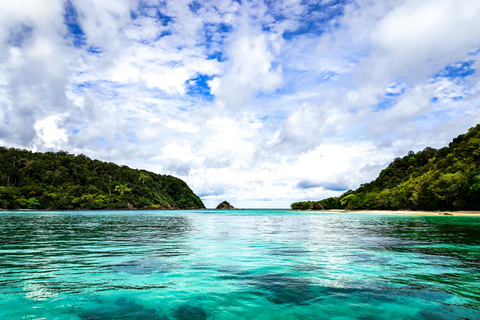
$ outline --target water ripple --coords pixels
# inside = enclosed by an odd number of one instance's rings
[[[72,212],[0,212],[0,319],[269,319],[273,318],[294,319],[480,319],[480,219],[464,217],[381,216],[279,211],[239,211],[221,212],[202,210],[198,211]]]

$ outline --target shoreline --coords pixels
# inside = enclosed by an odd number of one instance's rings
[[[366,214],[389,215],[402,215],[425,216],[461,216],[476,217],[480,217],[480,211],[418,211],[400,210],[396,211],[392,210],[337,210],[331,209],[329,210],[319,210],[322,211],[350,214]]]
[[[139,211],[199,211],[203,210],[212,211],[238,211],[261,210],[285,211],[312,212],[324,212],[342,214],[359,214],[382,215],[396,215],[419,216],[447,216],[480,217],[480,211],[422,211],[400,210],[351,210],[339,209],[309,210],[275,209],[256,208],[254,209],[240,208],[225,210],[202,208],[174,209],[106,209],[99,209],[95,210],[81,209],[68,210],[62,209],[51,210],[47,209],[21,209],[11,210],[0,208],[0,212],[4,211],[11,212],[27,212],[31,211],[44,212],[59,212],[66,211],[77,212],[90,211],[94,212],[109,211],[128,211],[132,212]]]

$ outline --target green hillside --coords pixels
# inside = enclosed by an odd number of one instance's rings
[[[9,148],[0,147],[0,208],[7,209],[64,209],[68,210],[81,209],[177,209],[204,208],[201,199],[193,193],[186,183],[179,179],[171,176],[157,174],[143,170],[138,170],[123,166],[91,159],[84,155],[75,156],[62,151],[41,153]]]
[[[422,151],[416,153],[410,152],[402,158],[396,158],[388,167],[381,171],[379,176],[374,181],[362,185],[355,191],[350,190],[338,197],[329,198],[319,201],[296,202],[291,205],[292,209],[303,210],[339,209],[364,210],[480,210],[480,124],[468,130],[466,134],[458,136],[448,146],[438,150],[428,147]]]

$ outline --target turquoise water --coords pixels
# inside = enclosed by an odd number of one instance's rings
[[[0,212],[0,319],[337,319],[480,319],[480,218],[468,217],[333,214],[319,212],[198,210],[194,211],[35,212]]]

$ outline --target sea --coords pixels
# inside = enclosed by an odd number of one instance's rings
[[[336,320],[375,319],[480,319],[480,217],[384,215],[355,214],[314,211],[302,212],[283,210],[180,210],[176,211],[0,211],[0,319],[240,319],[331,319]]]

